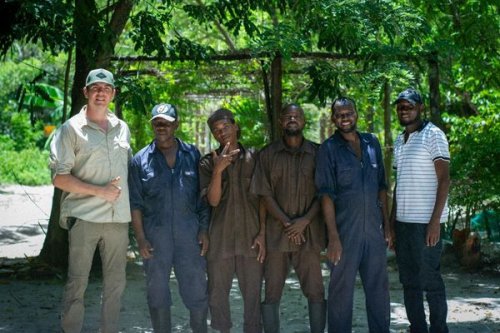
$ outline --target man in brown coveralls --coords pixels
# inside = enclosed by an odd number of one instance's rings
[[[224,332],[229,332],[232,326],[229,303],[229,295],[234,274],[236,273],[244,303],[244,333],[262,332],[260,320],[260,297],[265,247],[264,227],[259,225],[259,199],[257,195],[250,193],[250,183],[256,162],[255,152],[242,146],[238,141],[240,131],[230,110],[220,109],[212,114],[207,121],[213,135],[220,145],[217,150],[204,156],[200,161],[200,182],[202,193],[212,208],[212,212],[209,233],[210,245],[207,255],[208,265],[209,302],[212,328]]]
[[[262,196],[267,211],[266,228],[266,241],[267,249],[264,272],[265,286],[265,301],[261,304],[264,332],[279,332],[279,306],[285,281],[289,271],[290,263],[294,268],[304,294],[308,298],[309,310],[309,320],[311,332],[323,332],[325,325],[325,312],[324,289],[320,264],[320,252],[325,248],[325,226],[319,215],[320,206],[315,197],[316,190],[314,181],[315,161],[318,145],[304,138],[302,131],[305,125],[304,113],[301,107],[295,104],[288,104],[281,111],[280,122],[283,132],[283,137],[267,146],[260,152],[257,166],[252,181],[252,192]]]

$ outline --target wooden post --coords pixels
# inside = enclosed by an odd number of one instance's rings
[[[273,60],[271,64],[271,97],[272,111],[271,136],[271,140],[273,141],[281,136],[281,128],[279,124],[279,116],[282,106],[282,59],[281,55],[277,54]]]

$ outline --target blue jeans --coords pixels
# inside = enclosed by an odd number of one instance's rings
[[[410,323],[410,332],[415,333],[425,333],[429,332],[434,333],[448,332],[448,328],[446,323],[447,309],[445,286],[440,271],[440,261],[442,250],[442,239],[433,247],[426,246],[425,241],[427,224],[396,222],[395,233],[396,231],[396,256],[399,269],[399,277],[404,289],[404,300],[407,316]],[[430,326],[428,331],[424,308],[423,299],[424,291],[429,306],[430,318]]]

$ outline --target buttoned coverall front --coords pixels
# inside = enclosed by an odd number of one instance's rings
[[[389,332],[390,312],[387,269],[386,264],[386,248],[379,192],[386,189],[385,175],[380,145],[373,135],[366,133],[359,133],[361,149],[361,159],[358,159],[354,151],[338,131],[321,145],[317,156],[316,173],[316,185],[320,195],[329,195],[335,206],[335,220],[343,251],[340,261],[336,266],[329,262],[331,273],[328,294],[328,332],[351,332],[352,320],[353,297],[357,272],[359,271],[365,294],[369,331],[376,333]]]

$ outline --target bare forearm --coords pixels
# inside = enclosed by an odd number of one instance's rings
[[[431,216],[431,220],[440,220],[445,204],[447,199],[449,188],[449,178],[448,180],[444,182],[440,182],[438,185],[436,196],[436,201],[434,207],[433,212]]]
[[[315,198],[311,205],[304,217],[308,220],[311,221],[316,217],[319,212],[321,208],[321,206],[318,200],[316,199]]]
[[[445,161],[439,160],[435,162],[435,167],[437,179],[438,183],[436,193],[436,199],[431,217],[431,221],[439,221],[434,223],[439,223],[447,198],[450,184],[449,169],[449,163]]]
[[[266,207],[263,199],[262,198],[259,202],[259,233],[265,233],[266,222],[267,214]]]
[[[339,237],[338,232],[336,225],[335,212],[335,207],[333,202],[329,196],[323,195],[321,199],[321,205],[323,213],[324,220],[327,227],[329,239],[335,239]]]
[[[266,211],[279,221],[284,225],[288,224],[290,220],[290,219],[281,209],[275,199],[269,196],[265,196],[263,199],[265,203]]]
[[[142,211],[138,209],[131,210],[132,221],[132,225],[137,243],[139,250],[139,252],[144,259],[149,259],[153,257],[153,252],[154,250],[146,236],[144,232],[143,221],[143,216]]]
[[[383,219],[385,229],[390,227],[389,222],[388,211],[387,207],[388,203],[387,192],[386,190],[381,190],[383,191],[379,191],[378,197],[381,204],[381,207],[380,207]]]
[[[393,192],[392,202],[391,211],[389,219],[390,226],[393,231],[395,226],[397,208],[396,193],[396,184],[395,184]]]
[[[65,192],[82,194],[95,196],[99,196],[100,191],[102,186],[99,186],[87,183],[84,182],[74,176],[70,174],[66,174],[62,175],[59,174],[54,177],[53,181],[53,185],[58,188]]]
[[[120,185],[120,177],[118,176],[110,180],[110,182],[103,186],[95,185],[84,182],[77,178],[69,174],[65,175],[56,175],[53,180],[53,184],[57,187],[66,192],[76,193],[81,194],[87,195],[96,196],[105,200],[112,203],[116,201],[119,197],[123,188]]]
[[[131,211],[132,223],[132,228],[133,228],[136,240],[140,241],[145,239],[145,235],[143,226],[142,215],[142,211],[137,209],[135,209]]]
[[[207,196],[207,200],[210,205],[210,206],[215,207],[220,203],[222,188],[222,177],[221,173],[214,170],[212,174],[211,181],[208,187]]]

